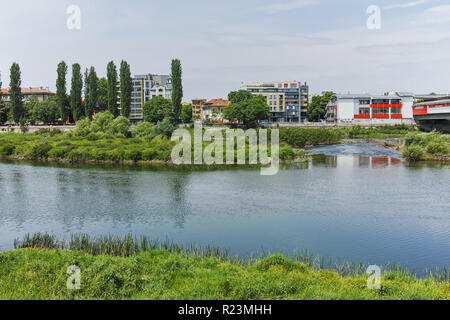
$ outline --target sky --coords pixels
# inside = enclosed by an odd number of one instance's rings
[[[450,93],[450,0],[202,0],[13,0],[0,0],[0,70],[4,87],[9,87],[9,68],[13,62],[20,63],[23,87],[40,86],[55,89],[57,64],[63,59],[67,64],[80,63],[83,69],[92,65],[100,76],[106,76],[106,64],[113,59],[118,66],[122,59],[130,62],[132,74],[169,74],[171,59],[181,59],[183,70],[184,102],[196,98],[226,98],[229,91],[240,89],[241,82],[294,80],[309,83],[311,94],[329,90],[341,93],[369,93],[378,94],[390,91],[404,91],[418,93]],[[71,4],[80,7],[81,28],[69,30],[67,9]],[[367,10],[373,4],[381,9],[380,29],[368,29],[367,21],[371,15]],[[69,87],[71,74],[69,69],[68,81]]]

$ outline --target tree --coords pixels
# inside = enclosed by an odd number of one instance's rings
[[[122,61],[120,68],[120,97],[121,115],[122,115],[128,118],[131,112],[131,103],[132,83],[130,65],[126,61]]]
[[[72,67],[72,79],[71,83],[70,102],[73,120],[76,122],[83,118],[84,114],[84,111],[82,99],[82,94],[83,82],[80,65],[76,62]]]
[[[24,115],[24,111],[22,99],[21,86],[21,73],[19,65],[17,63],[13,63],[10,70],[10,91],[9,89],[10,97],[10,114],[11,120],[18,124],[19,124]]]
[[[63,61],[62,61],[58,64],[57,71],[57,77],[56,86],[57,90],[56,92],[57,102],[59,106],[62,120],[65,121],[69,119],[69,111],[67,107],[67,101],[66,84],[67,68],[68,70],[67,64]]]
[[[228,98],[232,103],[239,103],[246,100],[251,99],[253,96],[249,91],[245,90],[240,90],[238,91],[234,91],[229,93]]]
[[[190,123],[192,120],[192,105],[188,104],[190,105],[184,105],[182,108],[182,119],[184,123]]]
[[[172,86],[172,100],[174,120],[177,123],[181,117],[182,109],[181,105],[183,96],[182,75],[182,68],[180,60],[174,59],[171,66]]]
[[[172,118],[173,114],[172,102],[166,98],[156,96],[149,101],[144,104],[143,109],[144,120],[149,122],[156,123],[162,121],[166,118]]]
[[[307,113],[308,120],[312,122],[317,122],[325,118],[326,112],[326,107],[329,101],[334,94],[334,92],[325,92],[323,95],[319,96],[314,96],[312,97],[312,101],[308,108]]]
[[[242,123],[245,128],[254,128],[258,126],[258,122],[262,120],[267,120],[270,116],[270,109],[266,102],[265,98],[262,96],[255,96],[251,95],[246,99],[239,101],[240,99],[234,100],[240,102],[235,102],[224,108],[224,118],[232,122],[238,122]]]
[[[86,97],[85,110],[85,116],[86,116],[90,119],[92,119],[93,111],[97,103],[98,93],[98,78],[94,67],[91,67],[88,73],[87,78],[87,86],[88,96]]]
[[[4,125],[8,120],[9,107],[6,102],[1,99],[1,96],[0,98],[0,125]]]
[[[107,107],[110,113],[112,113],[115,117],[119,116],[118,103],[118,98],[117,81],[118,79],[117,74],[117,70],[116,66],[113,61],[112,61],[108,63],[107,70]]]
[[[108,106],[108,82],[106,78],[103,77],[98,80],[98,96],[97,100],[98,104],[101,109],[102,110],[106,110]]]
[[[57,102],[55,98],[50,99],[45,101],[40,101],[42,102],[37,101],[34,105],[32,118],[34,123],[40,122],[45,123],[53,123],[57,121],[60,116],[60,109]]]

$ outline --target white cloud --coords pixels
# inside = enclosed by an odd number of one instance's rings
[[[404,3],[394,4],[393,5],[385,6],[383,9],[387,10],[399,8],[406,8],[413,7],[419,5],[424,4],[429,0],[420,0],[416,1]]]
[[[275,3],[270,4],[261,6],[257,8],[259,10],[269,14],[274,14],[287,11],[299,9],[309,6],[319,4],[319,0],[294,0],[292,1],[287,1],[289,2],[282,1],[278,1]]]
[[[430,24],[449,23],[450,21],[450,5],[440,5],[442,6],[438,6],[427,9],[419,18],[418,20],[414,21],[414,24]]]

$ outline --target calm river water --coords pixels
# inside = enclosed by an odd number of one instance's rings
[[[425,165],[411,167],[402,162],[398,153],[366,143],[321,147],[311,150],[315,155],[309,164],[284,168],[274,177],[262,177],[258,170],[200,171],[189,172],[132,168],[115,168],[95,167],[71,168],[4,162],[0,162],[0,250],[12,249],[14,239],[33,232],[49,232],[61,237],[79,233],[94,235],[146,235],[153,239],[166,240],[188,244],[218,246],[243,256],[262,251],[289,254],[306,249],[315,255],[339,260],[383,265],[389,262],[398,263],[420,273],[427,268],[440,267],[450,264],[450,172],[448,168]]]

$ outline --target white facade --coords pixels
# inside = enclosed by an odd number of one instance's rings
[[[327,106],[327,113],[326,118],[327,122],[340,123],[369,124],[406,124],[413,123],[413,105],[415,101],[414,95],[410,93],[390,93],[383,95],[357,94],[358,95],[346,94],[345,95],[339,94],[333,96]]]

